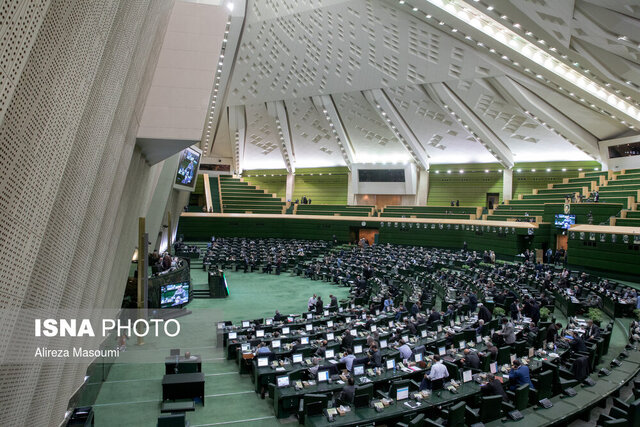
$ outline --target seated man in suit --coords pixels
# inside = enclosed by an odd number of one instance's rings
[[[569,345],[573,353],[574,352],[586,352],[588,351],[586,346],[583,340],[576,332],[572,331],[568,331],[567,334],[573,338],[569,340]]]
[[[474,351],[468,349],[464,349],[464,358],[461,360],[465,368],[474,369],[480,369],[481,363],[478,353]]]
[[[355,391],[354,378],[350,376],[347,380],[347,384],[343,388],[339,396],[339,400],[344,403],[353,403],[354,399]]]
[[[594,324],[592,319],[588,319],[587,322],[587,328],[584,335],[584,339],[587,340],[594,340],[600,337],[600,328],[596,325]]]
[[[519,386],[524,384],[528,384],[531,389],[535,389],[533,385],[530,378],[529,368],[521,364],[520,360],[515,359],[512,364],[512,368],[509,373],[510,387],[511,390],[515,390]]]
[[[481,391],[484,396],[501,395],[503,399],[506,403],[509,400],[501,382],[492,374],[487,374],[487,382],[481,386]]]

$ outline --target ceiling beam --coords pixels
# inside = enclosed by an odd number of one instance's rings
[[[347,167],[351,170],[351,164],[354,163],[355,156],[355,152],[336,107],[331,95],[323,95],[319,96],[313,96],[312,101],[317,110],[318,110],[327,121],[331,129],[331,131],[340,149],[344,160]]]
[[[235,171],[236,174],[241,174],[243,170],[243,164],[246,141],[246,113],[244,105],[228,106],[229,130],[229,137],[233,144],[232,156],[234,161]]]
[[[429,155],[406,122],[399,111],[395,107],[386,94],[382,89],[373,89],[362,91],[365,98],[383,121],[409,153],[417,164],[423,169],[429,171]]]
[[[513,154],[507,145],[487,126],[482,119],[475,114],[445,83],[432,83],[424,86],[428,94],[459,122],[464,129],[468,131],[469,135],[484,146],[496,159],[503,166],[509,169],[514,166]]]
[[[295,159],[293,147],[293,141],[290,129],[287,111],[284,101],[272,101],[266,103],[268,113],[275,118],[277,132],[278,132],[280,150],[288,173],[293,174],[295,173]]]
[[[245,1],[235,2],[233,9],[230,11],[224,33],[216,71],[213,82],[200,144],[205,156],[210,156],[213,152],[214,138],[217,133],[225,104],[229,87],[231,83],[231,79],[244,24],[245,12]]]
[[[594,159],[600,161],[600,156],[599,147],[597,138],[566,116],[561,112],[541,98],[534,92],[508,77],[504,76],[494,78],[494,82],[497,82],[496,88],[505,99],[510,100],[513,104],[521,106],[523,112],[562,137],[582,151]],[[535,91],[535,86],[540,84],[534,81],[530,81],[531,86]]]

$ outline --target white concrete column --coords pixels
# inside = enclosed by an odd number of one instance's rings
[[[513,169],[503,169],[503,200],[511,200],[513,195]]]
[[[426,206],[428,198],[429,182],[429,171],[423,170],[419,170],[417,191],[416,198],[416,205],[421,206]]]
[[[352,172],[348,172],[348,186],[347,203],[348,205],[352,205],[356,204],[354,196],[352,178]]]
[[[292,201],[293,196],[294,188],[295,175],[288,173],[286,179],[286,192],[285,201]]]

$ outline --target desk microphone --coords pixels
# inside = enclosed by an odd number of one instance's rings
[[[178,367],[179,359],[179,355],[176,355],[175,365],[174,370],[174,374],[178,374]]]

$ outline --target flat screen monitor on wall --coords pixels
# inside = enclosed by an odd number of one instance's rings
[[[194,147],[190,147],[185,149],[184,149],[180,155],[176,176],[174,182],[174,188],[181,190],[193,191],[195,188],[196,180],[201,160],[202,151]]]
[[[556,214],[555,217],[555,226],[559,228],[566,229],[570,228],[573,224],[574,226],[576,220],[575,215],[567,214]]]

